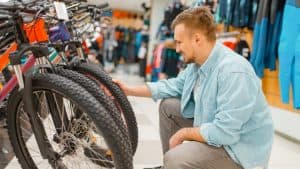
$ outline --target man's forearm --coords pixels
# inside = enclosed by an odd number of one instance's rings
[[[125,91],[128,96],[132,96],[145,97],[151,97],[151,92],[149,88],[145,85],[142,86],[128,87],[127,87],[126,91]]]

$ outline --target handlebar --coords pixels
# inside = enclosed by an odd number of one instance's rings
[[[39,11],[38,10],[32,9],[26,8],[28,7],[16,6],[0,5],[0,7],[1,13],[5,11],[10,12],[14,12],[18,11],[31,14],[35,14]]]
[[[90,7],[95,8],[101,10],[110,6],[109,5],[107,2],[102,4],[96,5],[87,5]]]

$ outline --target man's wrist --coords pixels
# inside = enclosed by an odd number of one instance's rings
[[[184,128],[184,133],[185,133],[183,137],[184,137],[184,140],[188,141],[192,141],[205,142],[205,141],[201,135],[199,131],[199,128],[197,127],[193,127],[191,128]]]
[[[126,87],[124,90],[126,95],[128,96],[132,96],[133,95],[132,90],[132,88],[130,87]]]

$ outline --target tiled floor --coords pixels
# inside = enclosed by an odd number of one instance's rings
[[[131,102],[137,117],[139,130],[139,142],[138,149],[134,158],[134,163],[135,169],[141,169],[147,167],[157,166],[162,164],[162,155],[158,129],[158,107],[159,103],[152,100],[153,99],[145,98],[129,97],[130,102]],[[276,134],[270,161],[269,169],[300,169],[300,145],[296,144],[281,137]],[[124,82],[129,85],[138,85],[143,84],[143,79],[136,76],[127,74],[133,74],[137,72],[136,66],[129,68],[121,68],[112,76]],[[5,169],[18,169],[19,167],[15,159]],[[3,140],[5,136],[5,132],[0,131],[0,147],[1,147],[0,151],[3,150],[2,146]],[[3,162],[0,152],[0,163]],[[5,148],[5,149],[7,153],[7,148]],[[1,169],[1,163],[0,168]]]

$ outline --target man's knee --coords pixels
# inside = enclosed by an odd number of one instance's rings
[[[226,169],[241,169],[241,167],[233,162],[233,161],[226,153],[224,149],[215,148],[202,143],[194,142],[188,142],[179,145],[165,153],[164,158],[164,169],[204,169],[208,168],[217,169],[221,168]]]
[[[191,157],[192,154],[190,154],[184,150],[185,148],[180,147],[176,147],[176,148],[169,150],[166,154],[165,152],[164,159],[164,169],[189,169],[194,168],[191,164],[193,164],[194,163],[190,160],[194,160]],[[196,169],[197,167],[195,168]]]
[[[167,169],[178,168],[178,164],[179,165],[183,163],[183,159],[182,159],[178,156],[182,156],[179,154],[177,154],[170,150],[171,151],[169,151],[166,153],[165,153],[163,161],[164,163],[164,169]]]

